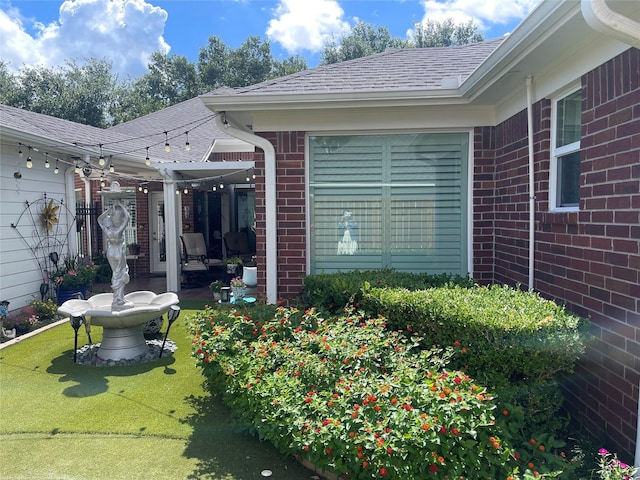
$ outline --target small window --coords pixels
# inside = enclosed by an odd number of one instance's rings
[[[550,178],[550,210],[576,210],[579,204],[580,156],[581,118],[582,109],[581,104],[581,90],[578,89],[556,100],[554,104],[553,121],[553,145]]]

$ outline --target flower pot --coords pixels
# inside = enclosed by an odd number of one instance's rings
[[[87,288],[85,287],[67,288],[63,288],[59,287],[57,291],[57,304],[60,305],[69,300],[77,298],[78,294],[81,294],[83,299],[87,299]]]
[[[233,295],[235,299],[240,299],[244,297],[245,287],[231,287],[233,294]]]

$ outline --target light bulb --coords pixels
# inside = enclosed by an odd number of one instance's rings
[[[148,167],[151,163],[150,159],[148,156],[145,161],[145,163]]]
[[[185,149],[186,151],[190,151],[191,147],[189,142],[187,141],[185,145]]]
[[[58,174],[59,172],[58,163],[58,159],[56,159],[55,167],[54,170],[54,174]]]
[[[19,147],[19,149],[18,154],[19,158],[23,158],[23,153],[21,147]]]
[[[30,169],[31,168],[33,167],[33,163],[31,158],[30,155],[27,159],[26,163],[26,167]]]
[[[78,174],[80,173],[80,168],[78,164],[75,164],[75,173]]]
[[[45,165],[44,163],[45,168],[49,169],[50,167],[50,163],[48,159],[48,154],[45,154]]]
[[[176,189],[176,195],[179,195],[180,194],[180,190],[178,189]]]
[[[223,189],[224,188],[224,184],[221,182],[219,186],[220,189]]]
[[[212,191],[216,192],[214,191],[217,191],[217,186],[215,185],[213,185],[212,190]]]
[[[169,143],[165,143],[165,144],[164,148],[165,152],[169,153],[170,151],[170,147]]]
[[[164,148],[165,152],[169,153],[170,151],[170,146],[168,140],[168,132],[165,131],[165,144]]]
[[[148,193],[148,189],[146,186],[143,190],[143,193],[146,194]]]
[[[139,185],[138,187],[138,191],[141,192],[142,192],[143,188],[142,185]]]
[[[189,188],[185,187],[183,192],[185,193],[183,194],[188,194],[188,189]]]
[[[246,182],[250,182],[251,179],[250,178],[248,174],[246,177]]]

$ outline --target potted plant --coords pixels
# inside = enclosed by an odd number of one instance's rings
[[[93,261],[77,257],[68,257],[64,259],[63,264],[54,271],[48,273],[48,278],[45,278],[45,282],[52,282],[56,289],[59,304],[74,297],[74,295],[80,294],[86,298],[86,292],[92,285],[95,279],[97,271],[96,267]]]
[[[225,288],[225,284],[223,281],[219,280],[214,280],[216,281],[211,282],[209,286],[209,287],[213,294],[215,300],[217,301],[221,299],[221,291],[224,286]]]
[[[243,264],[243,262],[241,258],[237,257],[230,257],[226,259],[225,258],[224,262],[226,265],[228,274],[239,274],[239,269]]]
[[[235,300],[243,298],[245,291],[246,285],[241,277],[238,276],[233,278],[230,282],[230,286],[232,290]]]

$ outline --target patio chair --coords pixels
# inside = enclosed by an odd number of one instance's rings
[[[222,259],[208,258],[206,244],[202,233],[185,233],[180,236],[182,247],[182,271],[186,280],[182,287],[194,286],[198,286],[202,283],[202,279],[208,273],[209,268],[222,265]]]

